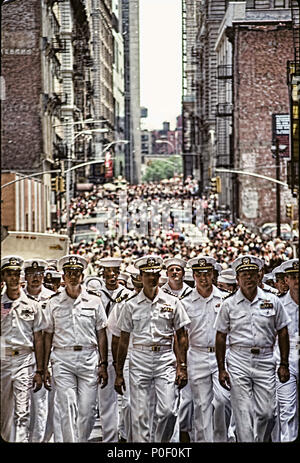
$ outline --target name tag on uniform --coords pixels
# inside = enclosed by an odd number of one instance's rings
[[[92,307],[89,308],[81,308],[81,310],[93,311],[96,309]]]
[[[161,312],[173,312],[173,308],[170,306],[164,306],[161,308]]]
[[[260,308],[263,309],[268,309],[273,308],[273,303],[272,303],[268,301],[263,301],[265,302],[261,303]]]

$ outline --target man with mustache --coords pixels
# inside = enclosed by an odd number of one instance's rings
[[[24,289],[24,292],[40,302],[42,309],[44,309],[47,301],[54,292],[46,288],[43,284],[44,272],[48,265],[47,261],[39,258],[25,260],[24,264],[25,280],[28,283]],[[44,438],[46,426],[48,410],[48,392],[45,388],[41,388],[38,392],[32,395],[31,410],[31,423],[30,442],[42,442]]]

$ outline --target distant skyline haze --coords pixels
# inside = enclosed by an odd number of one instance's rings
[[[170,129],[174,130],[176,126],[176,117],[181,114],[182,62],[181,35],[182,28],[181,21],[181,0],[140,0],[140,100],[141,106],[148,108],[148,117],[145,119],[141,119],[141,127],[150,130],[161,129],[164,121],[170,122]]]

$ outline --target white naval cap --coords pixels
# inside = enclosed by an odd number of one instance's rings
[[[282,263],[280,267],[285,274],[298,273],[299,271],[299,259],[297,258],[295,259],[291,259]]]
[[[87,263],[86,259],[81,256],[72,254],[71,255],[67,255],[59,259],[58,263],[59,269],[63,270],[62,271],[70,269],[79,269],[83,271],[87,267]]]
[[[282,264],[276,267],[272,270],[272,273],[275,279],[276,279],[276,276],[279,275],[284,275],[285,272],[284,271],[282,268]]]
[[[25,272],[34,271],[44,271],[48,266],[48,265],[47,261],[39,258],[35,258],[33,259],[29,259],[24,261],[24,268]]]
[[[216,262],[215,261],[214,268],[219,274],[221,273],[223,269],[221,264]]]
[[[105,267],[120,267],[122,263],[122,259],[118,258],[106,257],[108,258],[103,258],[98,261],[100,266]]]
[[[120,272],[120,273],[117,279],[120,280],[122,280],[126,282],[129,280],[130,276],[127,272]]]
[[[22,257],[13,255],[9,255],[1,259],[1,270],[6,270],[4,269],[13,270],[20,270],[23,268],[24,260]]]
[[[132,284],[133,282],[133,287],[130,282],[129,280],[127,283],[127,287],[130,289],[134,289],[134,285],[137,287],[142,287],[142,284],[140,275],[139,270],[131,264],[125,269],[130,276]]]
[[[103,287],[101,278],[92,275],[92,276],[87,277],[84,281],[84,283],[86,287],[87,290],[98,291]]]
[[[231,265],[233,269],[236,273],[240,271],[247,270],[260,270],[262,269],[264,264],[263,260],[255,256],[251,255],[242,255],[237,258],[233,261]]]
[[[139,270],[147,273],[151,272],[156,273],[161,271],[163,262],[162,258],[156,255],[146,255],[146,256],[139,258],[135,260],[134,264]]]
[[[235,272],[230,268],[224,270],[223,270],[222,270],[219,275],[217,281],[222,283],[231,284],[237,284]]]
[[[193,274],[193,273],[191,269],[187,269],[185,270],[184,281],[194,281]]]
[[[127,266],[125,270],[130,276],[134,278],[134,277],[139,276],[139,272],[137,268],[133,265],[131,264]]]
[[[58,266],[58,259],[46,259],[46,261],[48,265],[48,267],[46,268],[53,269],[57,270]]]
[[[207,272],[214,269],[215,267],[216,261],[214,258],[207,256],[203,256],[201,255],[191,259],[188,262],[188,266],[193,269],[191,270],[196,270],[204,272]]]
[[[184,270],[187,264],[188,263],[184,260],[180,258],[169,258],[165,260],[164,259],[163,263],[166,269],[169,267],[174,265],[182,267]]]
[[[274,281],[275,277],[272,272],[270,273],[268,273],[263,276],[262,282],[265,283],[268,281]]]
[[[62,274],[63,273],[54,270],[46,269],[45,271],[44,278],[44,282],[47,283],[51,283],[53,279],[57,279],[61,280]]]
[[[162,270],[160,275],[159,282],[160,285],[165,284],[168,280],[167,273],[166,275],[166,270]]]

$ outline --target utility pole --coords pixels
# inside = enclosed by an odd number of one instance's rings
[[[280,184],[276,182],[276,217],[277,231],[276,236],[280,238],[281,232],[281,219],[280,198]],[[280,167],[279,146],[279,141],[280,140],[276,139],[276,149],[275,153],[276,171],[276,180],[280,182]]]

